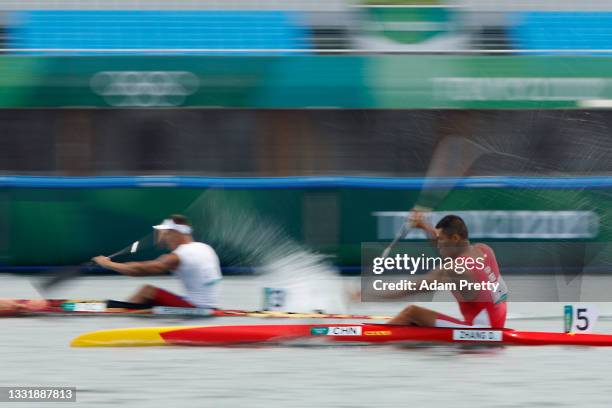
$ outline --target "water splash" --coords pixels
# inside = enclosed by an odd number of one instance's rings
[[[317,310],[331,311],[341,313],[344,309],[343,292],[336,268],[331,263],[328,256],[314,252],[290,236],[276,221],[257,212],[235,192],[222,190],[208,190],[192,203],[184,213],[191,219],[196,231],[195,239],[211,244],[221,256],[225,266],[235,266],[252,267],[261,278],[257,282],[261,285],[259,290],[263,291],[264,287],[285,288],[288,292],[287,310],[298,312]]]

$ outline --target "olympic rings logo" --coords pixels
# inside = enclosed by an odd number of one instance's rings
[[[156,107],[178,106],[183,104],[187,96],[196,92],[200,86],[200,81],[196,75],[187,71],[100,71],[92,77],[90,83],[91,89],[97,94],[103,96],[106,102],[111,106]]]

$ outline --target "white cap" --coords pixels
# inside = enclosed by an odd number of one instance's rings
[[[173,230],[183,234],[190,234],[192,233],[192,229],[190,226],[182,224],[177,224],[171,219],[165,219],[161,224],[153,226],[154,229],[161,230]]]

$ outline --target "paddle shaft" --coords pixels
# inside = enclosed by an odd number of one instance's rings
[[[396,236],[392,242],[386,247],[382,254],[383,259],[384,258],[388,257],[389,254],[396,245],[407,233],[412,226],[408,226],[408,224],[404,223],[398,232]]]

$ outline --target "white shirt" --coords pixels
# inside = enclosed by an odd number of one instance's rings
[[[217,307],[219,303],[219,284],[222,278],[219,259],[213,248],[206,244],[199,242],[191,242],[186,244],[182,244],[172,252],[179,257],[179,265],[173,272],[181,281],[187,293],[186,300],[198,307]]]

